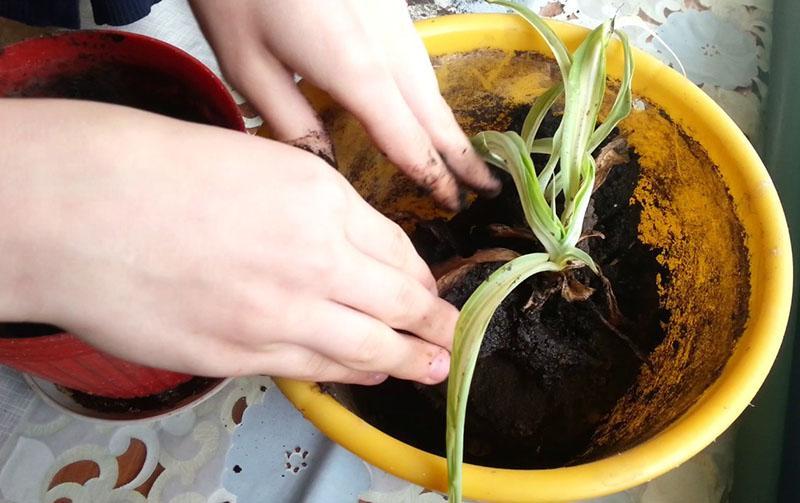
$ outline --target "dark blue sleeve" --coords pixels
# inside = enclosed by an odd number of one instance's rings
[[[53,26],[69,28],[79,28],[80,20],[78,0],[0,0],[0,17],[6,17],[29,25],[42,26]]]
[[[161,0],[91,0],[95,23],[99,25],[110,25],[117,26],[129,24],[142,18],[149,14],[152,6]]]
[[[0,0],[0,16],[16,20],[30,25],[45,26],[54,26],[68,28],[80,28],[79,0]],[[161,0],[91,0],[95,23],[99,25],[108,25],[119,26],[129,24],[142,18],[149,14],[152,6]]]

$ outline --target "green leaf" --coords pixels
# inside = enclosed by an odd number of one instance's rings
[[[533,141],[529,146],[529,152],[532,154],[538,154],[551,155],[553,152],[553,138],[540,138]]]
[[[557,210],[557,197],[559,193],[563,191],[563,178],[562,173],[558,173],[558,175],[554,176],[551,181],[546,191],[548,199],[549,200],[552,212],[552,216],[554,219],[558,219]]]
[[[564,213],[565,220],[564,222],[566,233],[563,243],[565,246],[574,247],[580,238],[586,211],[593,191],[596,173],[596,165],[592,156],[588,152],[584,156],[584,160],[582,168],[581,185],[574,199],[568,201]]]
[[[488,2],[510,8],[526,19],[542,36],[553,52],[565,81],[550,88],[537,99],[526,117],[521,136],[514,132],[487,131],[472,137],[473,145],[486,161],[510,173],[515,183],[528,225],[548,252],[522,256],[501,267],[476,289],[462,309],[456,328],[447,397],[447,454],[450,502],[461,503],[464,429],[470,384],[482,340],[492,317],[499,305],[516,286],[539,272],[587,266],[597,273],[599,269],[591,257],[576,246],[581,236],[585,216],[594,187],[596,167],[592,152],[631,110],[633,62],[628,37],[618,32],[625,52],[624,72],[619,91],[605,121],[596,126],[606,87],[606,49],[613,32],[613,21],[606,22],[591,32],[571,58],[562,42],[542,19],[524,6],[505,0],[490,0]],[[553,138],[534,139],[546,113],[562,92],[566,93],[564,114]],[[530,153],[550,154],[544,169],[537,175]],[[564,208],[560,218],[557,214],[556,199],[564,193]]]
[[[551,206],[555,211],[555,199],[559,194],[563,192],[563,173],[560,172],[553,176],[545,189],[545,197],[551,202]],[[558,216],[553,217],[558,219]]]
[[[611,33],[611,22],[607,21],[591,32],[579,47],[574,56],[573,65],[565,86],[566,97],[564,114],[562,120],[563,133],[561,147],[560,169],[564,174],[564,192],[568,202],[572,200],[579,188],[581,167],[590,137],[595,127],[605,88],[605,52]]]
[[[536,99],[533,105],[526,116],[525,120],[522,127],[521,136],[526,144],[528,152],[533,152],[533,146],[535,137],[542,122],[547,113],[555,101],[563,92],[564,88],[563,83],[558,83],[546,91]]]
[[[618,31],[616,33],[622,43],[624,55],[624,71],[619,90],[614,102],[604,122],[595,130],[590,139],[587,151],[592,152],[596,149],[618,124],[622,120],[630,114],[632,103],[632,80],[634,69],[633,57],[628,36],[624,32]]]
[[[467,404],[471,381],[480,347],[486,330],[495,311],[511,291],[528,278],[540,272],[560,270],[559,265],[549,261],[549,254],[538,253],[521,256],[502,266],[478,287],[463,306],[456,327],[448,386],[446,427],[447,431],[446,446],[448,463],[449,499],[450,503],[460,503],[462,499],[462,475],[464,428]]]
[[[599,269],[593,259],[584,251],[576,247],[564,251],[563,261],[560,265],[564,267],[568,264],[575,265],[576,262],[588,266],[591,270],[597,274],[599,274]]]
[[[560,158],[560,153],[562,137],[562,128],[559,126],[552,141],[550,156],[543,170],[540,172],[538,177],[540,186],[543,190],[548,186],[553,177]]]
[[[532,160],[522,139],[516,132],[510,132],[502,133],[494,131],[485,131],[473,137],[472,142],[476,150],[486,161],[507,171],[513,178],[528,225],[548,252],[557,253],[561,248],[561,243],[565,235],[565,228],[560,220],[553,217],[551,209],[538,182]]]
[[[538,15],[530,9],[523,5],[507,0],[487,0],[488,3],[503,6],[514,11],[522,17],[532,25],[542,37],[553,53],[565,81],[570,71],[572,58],[561,40],[545,21]]]

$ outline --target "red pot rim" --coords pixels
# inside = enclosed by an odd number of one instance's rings
[[[240,110],[232,95],[221,79],[199,60],[187,52],[166,42],[142,34],[111,30],[98,30],[70,31],[46,35],[17,42],[0,49],[0,68],[8,59],[21,58],[35,54],[46,61],[53,56],[53,43],[63,43],[75,48],[71,56],[67,55],[63,60],[67,62],[81,59],[79,47],[83,47],[87,54],[100,54],[99,45],[111,42],[138,45],[141,51],[163,53],[163,58],[177,64],[184,64],[191,71],[181,75],[190,75],[194,78],[203,81],[202,85],[224,114],[223,118],[227,128],[246,133],[245,123]],[[166,69],[173,65],[159,64],[154,59],[148,63],[151,67]],[[22,61],[18,61],[15,69],[23,72],[31,69]],[[113,55],[113,50],[107,53]]]
[[[12,338],[0,338],[0,363],[7,358],[13,359],[24,354],[24,359],[30,359],[30,357],[38,355],[53,360],[68,358],[89,353],[95,353],[99,351],[74,335],[64,332],[55,334],[32,337]]]

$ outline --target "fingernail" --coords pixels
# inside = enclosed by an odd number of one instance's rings
[[[388,378],[388,374],[382,373],[371,373],[369,376],[369,381],[373,384],[379,384],[383,382]]]
[[[450,354],[446,351],[441,351],[430,363],[427,377],[431,384],[435,384],[444,380],[447,376],[449,372],[450,362]]]
[[[479,192],[481,196],[489,198],[493,198],[497,196],[501,193],[503,187],[501,182],[495,178],[493,178],[492,182],[486,187],[480,190]]]

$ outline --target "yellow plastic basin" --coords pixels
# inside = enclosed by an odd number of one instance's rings
[[[661,303],[672,311],[664,342],[651,355],[652,370],[644,367],[634,387],[620,402],[596,437],[597,460],[574,466],[542,470],[514,470],[468,465],[464,469],[464,494],[469,499],[496,501],[570,501],[618,492],[657,477],[692,457],[724,432],[751,401],[770,370],[785,331],[791,301],[792,263],[788,231],[778,196],[759,157],[731,119],[699,88],[649,55],[636,50],[633,88],[638,107],[620,127],[639,156],[643,175],[634,197],[644,207],[639,232],[641,239],[662,251],[658,258],[671,273],[661,290]],[[502,128],[509,106],[530,101],[558,77],[544,43],[522,19],[508,15],[465,15],[432,19],[416,25],[435,63],[442,90],[468,134],[491,123]],[[326,435],[372,464],[421,486],[444,492],[447,482],[445,460],[400,442],[364,422],[313,383],[279,380],[280,388],[297,408]],[[323,114],[333,137],[341,170],[371,203],[404,225],[441,213],[374,150],[359,125],[316,90],[306,89],[311,101]],[[562,23],[551,24],[573,51],[588,31]],[[622,63],[619,44],[611,44],[608,70],[612,79],[621,77]],[[484,110],[484,118],[471,112]]]

